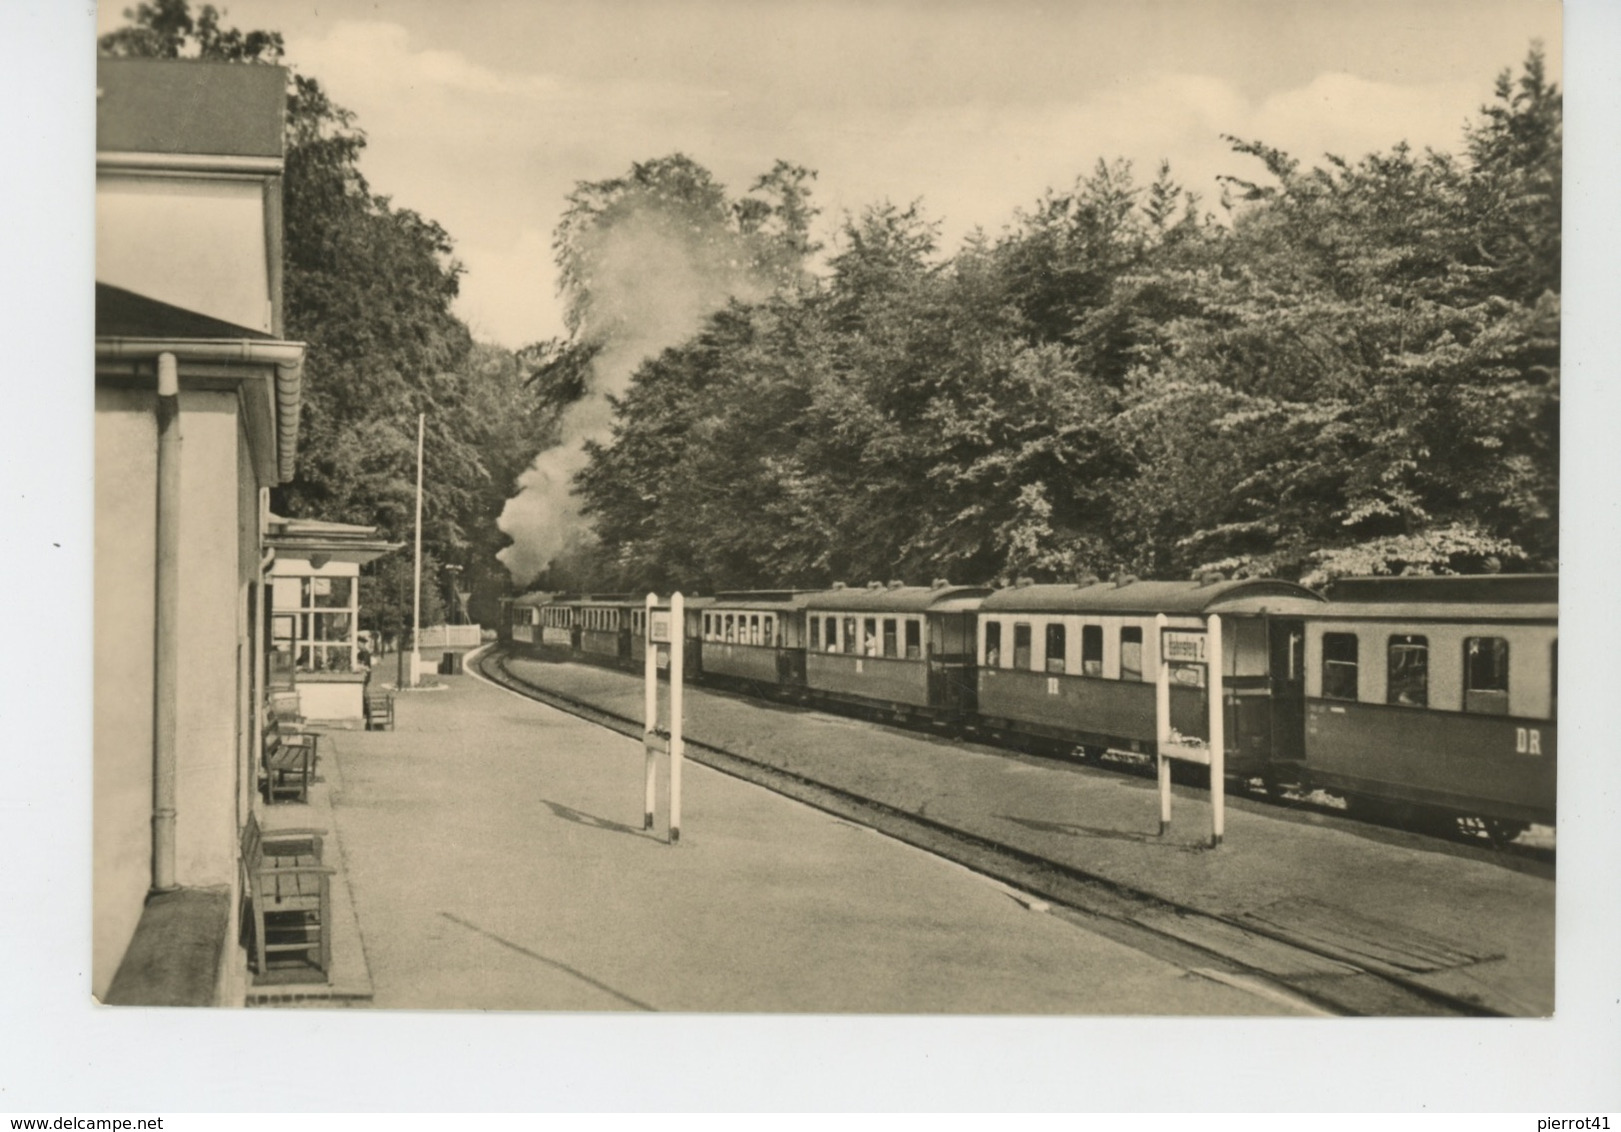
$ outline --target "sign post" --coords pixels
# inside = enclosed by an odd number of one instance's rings
[[[1156,761],[1160,808],[1160,837],[1169,831],[1171,820],[1171,783],[1169,747],[1171,742],[1169,674],[1170,664],[1165,652],[1167,616],[1159,613],[1156,617],[1156,650],[1158,657],[1156,688]]]
[[[670,753],[670,843],[677,843],[680,839],[683,700],[684,597],[675,591],[667,608],[659,608],[657,593],[649,593],[645,599],[646,627],[644,674],[645,682],[645,715],[644,738],[645,764],[644,795],[644,829],[654,829],[656,802],[656,755],[662,751]],[[669,730],[661,733],[658,726],[658,669],[667,667],[670,673]]]
[[[1224,839],[1225,767],[1225,733],[1222,623],[1219,615],[1210,614],[1204,630],[1169,630],[1166,614],[1157,615],[1158,661],[1156,685],[1156,757],[1160,807],[1160,836],[1165,836],[1171,825],[1171,759],[1179,759],[1209,766],[1212,825],[1212,847],[1219,847]],[[1178,664],[1179,682],[1205,686],[1208,699],[1208,743],[1178,736],[1171,724],[1170,706],[1171,664]]]
[[[645,599],[646,621],[648,628],[648,638],[645,644],[645,717],[644,740],[645,760],[644,829],[653,829],[656,797],[657,704],[657,657],[658,649],[654,624],[657,595],[649,591]]]
[[[678,590],[672,594],[669,616],[670,661],[670,844],[679,843],[681,819],[681,775],[684,750],[683,735],[684,596]]]
[[[1211,614],[1208,619],[1209,661],[1209,694],[1208,719],[1210,762],[1209,767],[1209,787],[1212,811],[1212,847],[1220,847],[1224,836],[1225,754],[1222,622],[1219,615]]]

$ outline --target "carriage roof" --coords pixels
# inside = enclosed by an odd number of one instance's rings
[[[1322,597],[1297,583],[1274,579],[1248,579],[1197,581],[1149,581],[1125,579],[1118,581],[1071,584],[1025,584],[997,591],[984,599],[981,609],[987,613],[1074,613],[1155,615],[1160,613],[1188,615],[1215,612],[1261,612],[1263,605],[1286,606],[1291,613],[1320,605]]]

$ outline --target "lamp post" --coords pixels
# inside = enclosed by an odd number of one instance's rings
[[[415,515],[415,565],[413,599],[413,620],[411,674],[411,687],[419,686],[421,669],[420,640],[421,556],[422,494],[423,472],[423,453],[425,413],[419,413]]]

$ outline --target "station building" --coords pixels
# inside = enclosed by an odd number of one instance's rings
[[[93,925],[91,991],[105,1002],[178,1005],[241,1002],[237,841],[254,797],[265,686],[268,489],[294,475],[304,346],[283,339],[281,188],[286,71],[276,66],[104,58],[98,65],[96,224]]]

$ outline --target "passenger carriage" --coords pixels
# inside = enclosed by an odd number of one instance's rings
[[[586,658],[629,667],[633,662],[632,649],[633,627],[645,613],[645,605],[624,594],[598,594],[582,597],[577,604],[578,629],[575,648]]]
[[[939,581],[930,587],[873,583],[863,590],[839,587],[811,595],[805,603],[806,635],[805,678],[808,689],[820,697],[938,719],[955,719],[973,710],[974,614],[990,588],[959,586]]]
[[[538,643],[542,651],[549,655],[558,656],[571,654],[578,649],[580,628],[580,610],[581,596],[577,594],[562,593],[553,595],[550,601],[541,606],[539,616]]]
[[[1266,579],[1175,581],[1143,581],[1122,575],[1113,581],[1072,584],[1020,584],[985,597],[979,609],[977,709],[983,723],[991,728],[1076,744],[1093,756],[1111,748],[1153,754],[1157,752],[1156,682],[1162,653],[1170,664],[1170,725],[1180,738],[1208,741],[1208,617],[1221,614],[1227,770],[1239,775],[1264,773],[1275,750],[1299,751],[1303,737],[1301,661],[1305,616],[1323,603],[1321,597],[1296,583]],[[1167,618],[1163,640],[1155,627],[1160,613]]]
[[[716,595],[700,615],[703,667],[706,676],[787,691],[804,689],[806,678],[804,610],[811,594],[804,590],[723,592]]]
[[[542,610],[552,599],[553,595],[542,592],[533,592],[514,597],[501,599],[501,621],[497,636],[502,640],[527,649],[532,648],[537,644],[540,636]]]
[[[1305,651],[1307,718],[1302,778],[1347,796],[1353,806],[1420,808],[1478,819],[1495,841],[1511,839],[1531,823],[1553,823],[1556,809],[1557,575],[1362,578],[1340,580],[1329,589],[1327,602],[1307,624]]]

